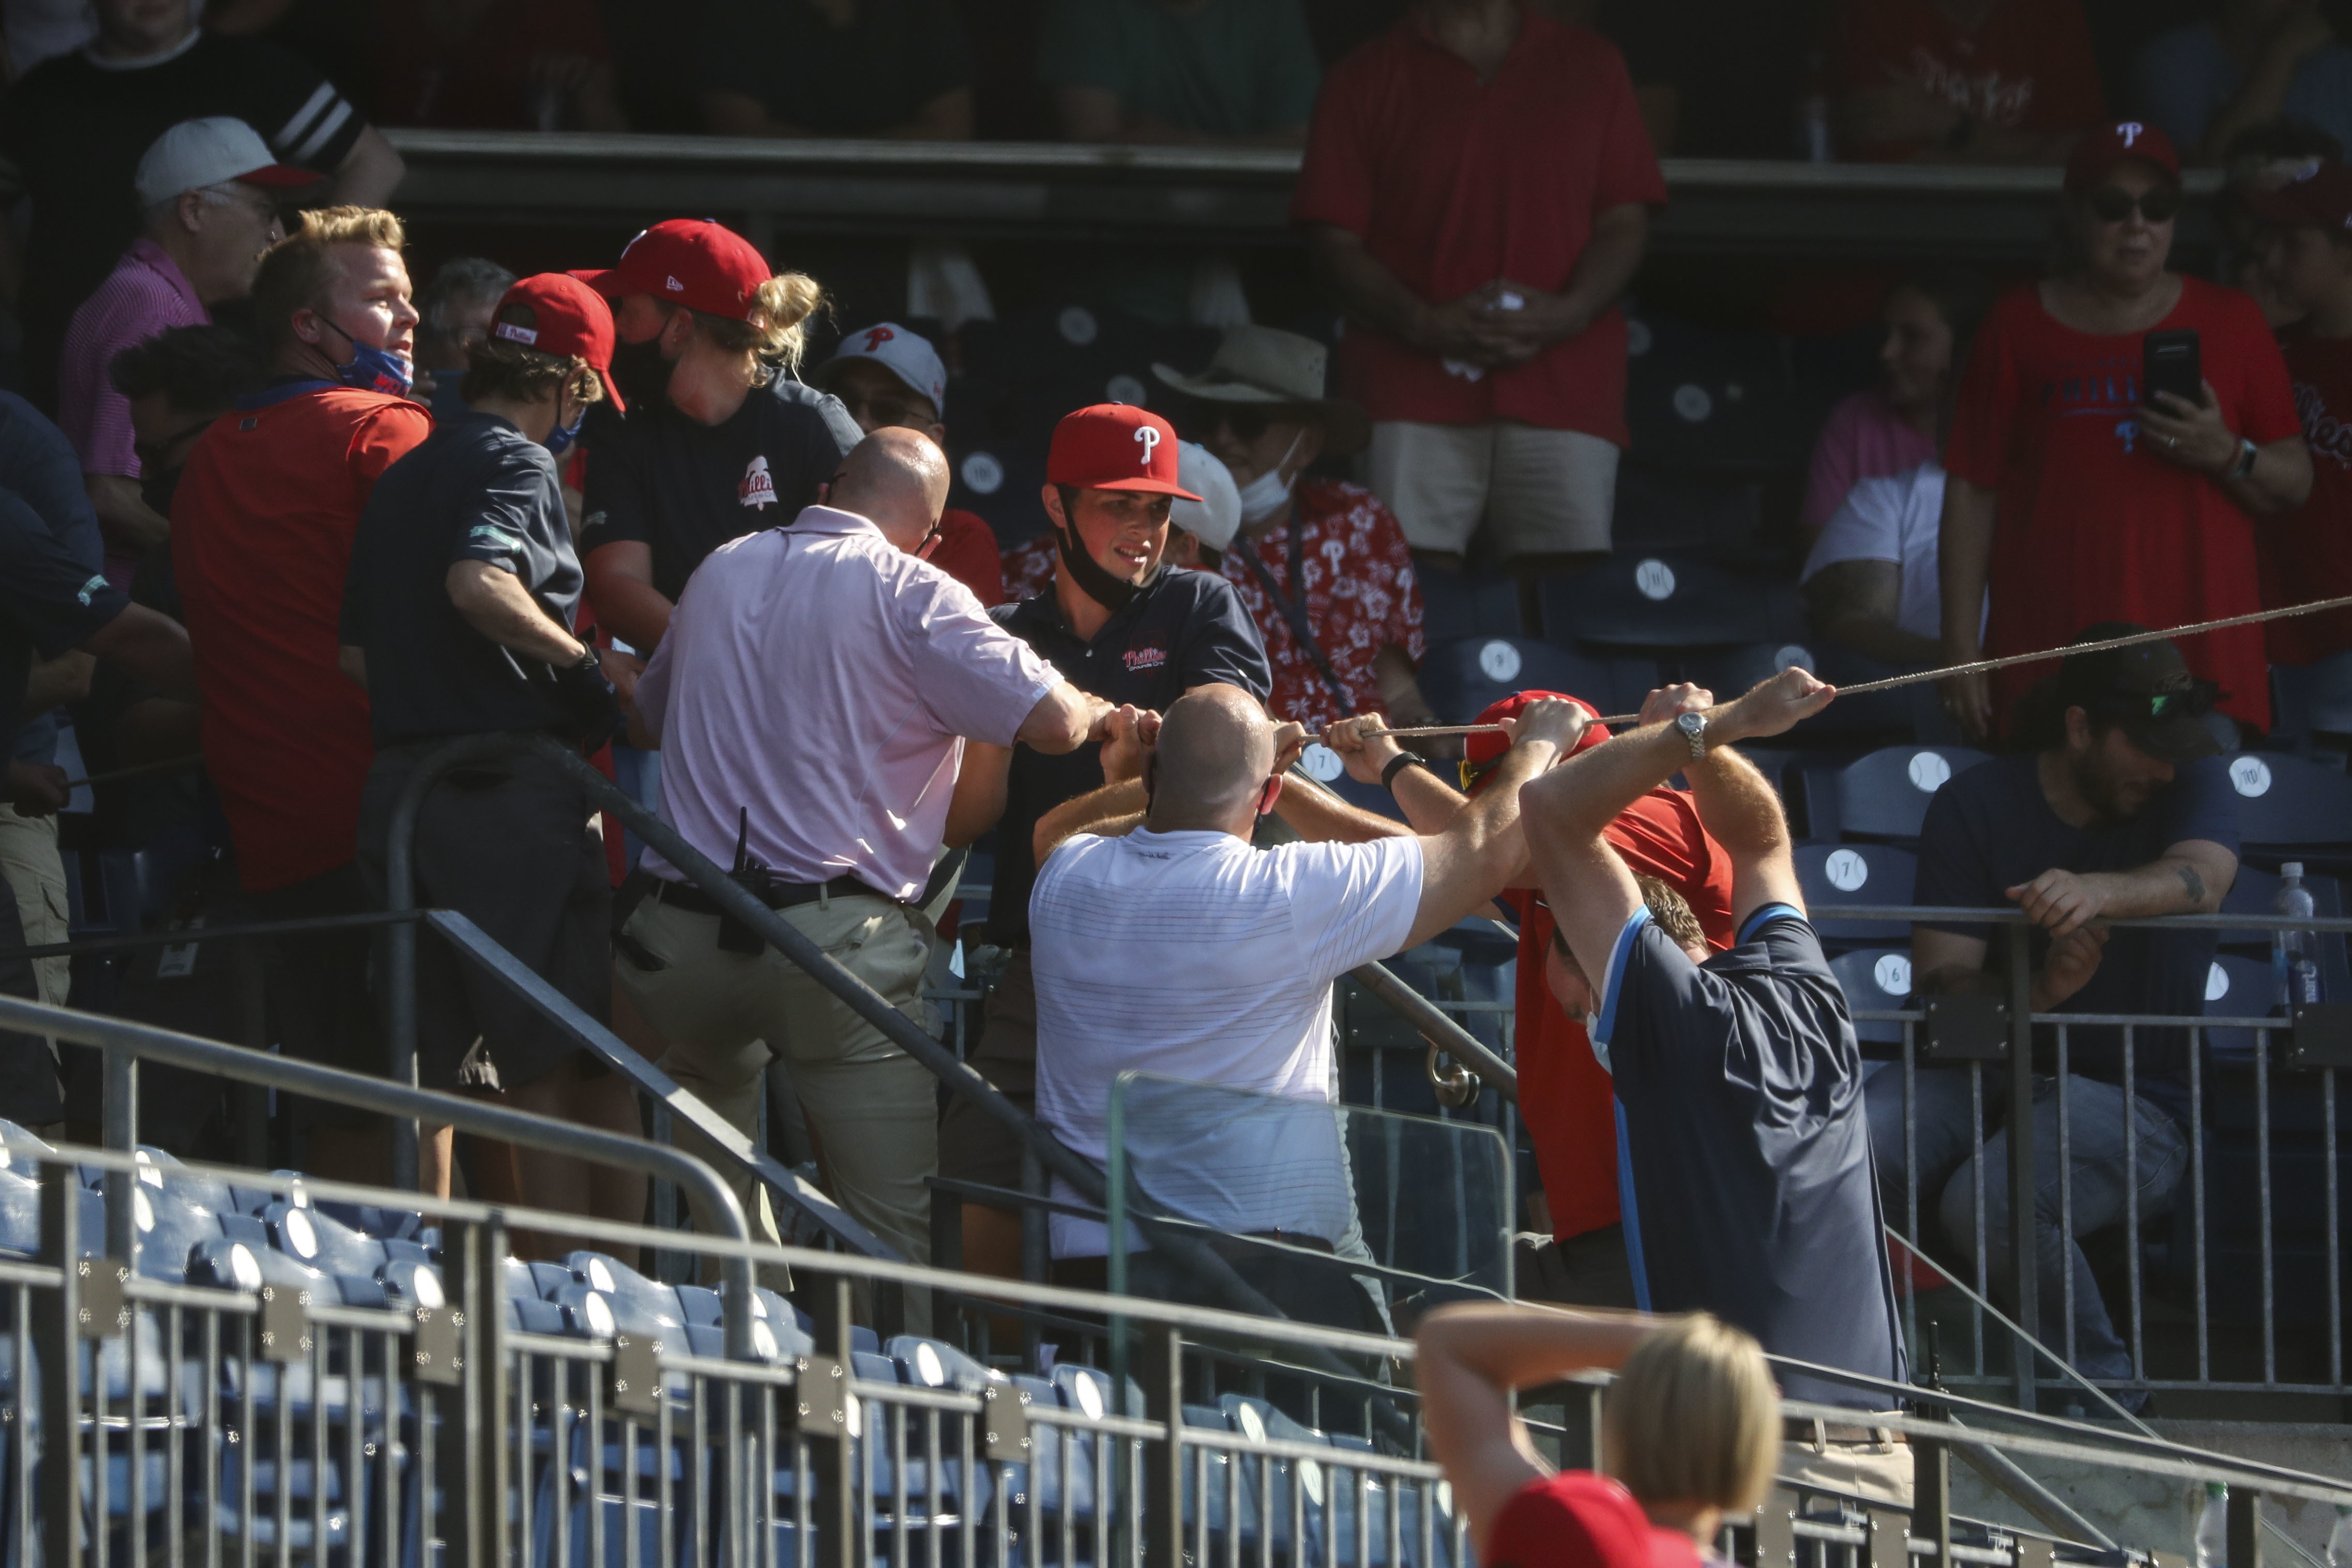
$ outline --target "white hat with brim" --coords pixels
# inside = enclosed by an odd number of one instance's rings
[[[1321,343],[1300,334],[1251,323],[1227,329],[1208,368],[1197,376],[1187,376],[1161,362],[1152,367],[1158,380],[1186,396],[1207,403],[1255,406],[1269,412],[1295,409],[1301,420],[1318,423],[1324,431],[1323,455],[1344,457],[1361,450],[1369,443],[1370,421],[1363,409],[1350,401],[1325,396],[1327,351]]]
[[[1179,483],[1200,497],[1200,500],[1175,500],[1171,510],[1171,524],[1196,537],[1203,545],[1221,551],[1228,548],[1239,529],[1241,507],[1238,489],[1226,465],[1201,444],[1183,441],[1179,447]]]
[[[142,210],[173,201],[181,194],[235,181],[267,188],[289,189],[314,184],[324,177],[315,171],[278,162],[260,135],[241,120],[221,115],[182,121],[161,133],[142,155],[134,176],[134,193]]]

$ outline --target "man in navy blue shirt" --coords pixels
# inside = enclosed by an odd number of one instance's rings
[[[2205,719],[2217,690],[2191,677],[2176,647],[2164,641],[2070,657],[2021,703],[2014,731],[2026,749],[1961,772],[1940,789],[1924,821],[1915,901],[1922,906],[2021,909],[2032,922],[2032,1011],[2098,1015],[2200,1015],[2216,933],[2106,927],[2106,919],[2217,911],[2236,875],[2239,838],[2234,793]],[[2136,1127],[2138,1212],[2157,1216],[2170,1206],[2187,1165],[2188,1042],[2185,1030],[2135,1030],[2135,1094],[2126,1102],[2122,1030],[2076,1025],[2067,1031],[2066,1096],[2075,1239],[2120,1221],[2126,1212],[2126,1124]],[[1916,1074],[1914,1167],[1920,1207],[1937,1214],[1952,1244],[1973,1260],[1978,1234],[1970,1074],[1957,1068]],[[2074,1364],[2090,1377],[2123,1381],[2135,1374],[2078,1244],[2045,1223],[2039,1238],[2039,1301],[2054,1312],[2073,1270]],[[1940,922],[1915,926],[1912,967],[1917,994],[2008,988],[1993,925]],[[1908,1223],[1901,1072],[1880,1071],[1869,1086],[1874,1146],[1899,1229]],[[1996,1290],[2009,1290],[2006,1133],[1990,1138],[1981,1157],[1988,1271]],[[2059,1104],[2053,1028],[2036,1030],[2037,1077],[2033,1134],[2038,1148],[2057,1149]],[[2037,1162],[2040,1214],[2060,1211],[2060,1161]],[[2091,626],[2076,641],[2105,640],[2143,629],[2116,622]],[[1987,1122],[2003,1113],[2002,1084],[1986,1076]]]
[[[537,730],[594,750],[617,728],[618,710],[598,652],[572,632],[583,579],[565,517],[556,464],[591,403],[612,396],[610,308],[576,278],[543,273],[515,283],[499,302],[461,389],[470,409],[384,470],[358,524],[342,604],[341,665],[368,688],[375,753],[362,801],[357,853],[373,894],[384,896],[392,817],[409,782],[438,746],[457,736]],[[421,906],[455,909],[593,1019],[610,1016],[609,890],[603,843],[580,782],[554,759],[518,751],[454,771],[427,793],[414,827],[414,890]],[[431,1088],[497,1086],[508,1104],[585,1125],[631,1132],[640,1124],[633,1089],[527,1004],[436,942],[419,949],[419,1080]],[[623,1219],[643,1212],[642,1179],[539,1150],[518,1150],[510,1172],[477,1165],[478,1189],[537,1208]],[[423,1174],[444,1193],[449,1175],[446,1134],[436,1134]],[[518,1245],[560,1257],[574,1243],[541,1234]]]
[[[1862,1062],[1843,993],[1807,921],[1779,798],[1733,744],[1779,734],[1826,706],[1835,693],[1801,669],[1790,669],[1723,706],[1686,685],[1651,694],[1639,728],[1575,756],[1522,789],[1522,818],[1536,873],[1558,925],[1546,977],[1566,1010],[1585,1017],[1594,1052],[1612,1075],[1619,1113],[1621,1197],[1638,1305],[1657,1312],[1708,1311],[1754,1333],[1769,1353],[1895,1384],[1906,1378],[1864,1107]],[[1622,810],[1678,772],[1687,779],[1701,821],[1732,861],[1736,946],[1713,956],[1688,905],[1663,883],[1641,882],[1602,834]],[[1909,1457],[1865,1416],[1892,1408],[1894,1395],[1781,1369],[1786,1395],[1855,1409],[1856,1423],[1811,1427],[1783,1467],[1823,1484],[1901,1499],[1910,1494]]]

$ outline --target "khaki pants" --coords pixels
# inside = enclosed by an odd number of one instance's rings
[[[649,896],[627,921],[625,933],[662,967],[645,970],[625,954],[615,961],[615,976],[633,1003],[669,1044],[660,1069],[749,1136],[755,1137],[762,1071],[772,1058],[785,1061],[821,1153],[828,1196],[912,1262],[929,1262],[930,1196],[927,1183],[937,1168],[937,1082],[929,1071],[772,947],[754,956],[720,950],[716,944],[718,916],[678,910]],[[929,1028],[921,989],[932,935],[919,911],[876,895],[848,895],[778,912],[921,1028]],[[746,1175],[733,1183],[759,1237],[776,1241],[780,1234],[764,1187]],[[928,1329],[928,1291],[905,1295],[908,1333]],[[681,1133],[680,1145],[694,1151],[695,1140]]]
[[[1907,1443],[1810,1442],[1791,1441],[1784,1443],[1777,1473],[1786,1479],[1838,1492],[1909,1507],[1915,1499],[1914,1455]],[[1858,1412],[1854,1418],[1856,1425],[1868,1425],[1870,1416]]]
[[[1605,552],[1611,546],[1618,449],[1612,443],[1580,432],[1544,429],[1508,420],[1457,426],[1388,421],[1373,424],[1367,463],[1369,486],[1393,510],[1412,548],[1463,555],[1484,521],[1497,557],[1507,563],[1520,556]]]
[[[0,872],[14,893],[27,946],[61,943],[68,939],[68,896],[58,841],[58,816],[21,817],[13,807],[0,803]],[[69,990],[71,960],[64,956],[32,960],[39,1001],[45,1005],[64,1006]]]

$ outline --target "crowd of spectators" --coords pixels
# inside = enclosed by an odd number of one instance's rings
[[[1906,1145],[1801,910],[1780,803],[1732,745],[1778,736],[1828,699],[1801,670],[1730,702],[1672,687],[1612,746],[1562,694],[1523,693],[1490,709],[1456,791],[1380,730],[1428,722],[1423,582],[1489,560],[1537,580],[1612,549],[1633,331],[1620,303],[1645,256],[1664,151],[1732,147],[1714,62],[1679,58],[1613,6],[1428,0],[1328,61],[1306,8],[1234,0],[1064,0],[1038,16],[1036,78],[1072,139],[1301,146],[1291,218],[1347,329],[1337,341],[1234,322],[1203,363],[1156,365],[1148,401],[1078,408],[1045,436],[1036,537],[1002,552],[989,521],[947,506],[951,340],[877,319],[811,359],[824,290],[712,220],[656,222],[604,267],[520,277],[492,258],[457,258],[414,287],[383,123],[620,130],[632,98],[593,8],[550,0],[428,5],[349,89],[260,33],[301,37],[307,5],[98,0],[90,38],[26,67],[0,102],[0,193],[31,203],[17,292],[29,399],[0,398],[0,685],[13,691],[0,949],[62,935],[60,707],[86,765],[203,758],[185,825],[235,867],[224,914],[284,921],[383,909],[394,808],[427,752],[454,737],[531,730],[583,753],[920,1028],[950,850],[995,835],[989,940],[1008,953],[969,1061],[1076,1149],[1097,1155],[1122,1038],[1160,1067],[1246,1090],[1329,1099],[1331,981],[1507,894],[1522,915],[1518,1050],[1560,1275],[1592,1299],[1725,1312],[1776,1351],[1900,1379],[1877,1186],[1915,1181],[1962,1250],[2009,1227],[2009,1197],[1947,1082],[1927,1083]],[[2004,294],[1969,272],[1921,270],[1885,294],[1882,381],[1829,414],[1797,516],[1806,608],[1825,638],[1885,664],[1924,668],[2350,592],[2352,188],[2327,117],[2340,47],[2320,11],[2247,3],[2147,42],[2128,77],[2146,119],[2112,120],[2116,46],[2076,6],[1999,0],[1876,0],[1834,10],[1760,146],[1789,146],[1808,99],[1844,156],[2053,162],[2064,170],[2056,265]],[[591,808],[574,770],[545,750],[474,760],[426,797],[412,865],[420,901],[454,909],[751,1136],[769,1074],[788,1082],[827,1191],[898,1253],[929,1256],[933,1175],[961,1183],[966,1263],[1017,1272],[1020,1234],[1021,1149],[898,1047]],[[1942,683],[1956,735],[2012,750],[1946,788],[1922,839],[1921,904],[2024,907],[2038,925],[2037,1007],[2194,1013],[2199,954],[2100,920],[2216,908],[2237,872],[2233,810],[2213,752],[2269,730],[2273,664],[2352,690],[2352,615]],[[973,16],[923,0],[716,0],[693,21],[699,115],[734,135],[974,133]],[[606,1128],[638,1124],[632,1089],[519,999],[431,943],[420,959],[419,1078]],[[289,1054],[381,1071],[373,936],[352,925],[274,942],[268,1028]],[[2074,1163],[2111,1179],[2122,1128],[2137,1130],[2143,1215],[2174,1200],[2182,1113],[2155,1040],[2135,1101],[2093,1044],[2077,1046]],[[2232,157],[2231,201],[2262,297],[2173,266],[2184,159]],[[635,1220],[644,1188],[552,1157],[476,1149],[466,1182],[538,1208]],[[288,1157],[321,1175],[382,1176],[390,1140],[363,1116],[307,1105],[287,1118]],[[2043,1238],[2049,1280],[2077,1274],[2075,1338],[2095,1375],[2132,1372],[2080,1254]],[[1801,1064],[1801,1115],[1774,1081],[1686,1109],[1727,1040]],[[1397,809],[1379,817],[1282,778],[1309,736]],[[1989,944],[1977,926],[1918,931],[1923,987],[1978,985]],[[10,1053],[0,1113],[36,1126],[66,1114],[38,1048]],[[1088,1283],[1108,1238],[1065,1214],[1052,1227],[1064,1278]],[[1183,997],[1126,1018],[1139,950],[1192,977]],[[2152,392],[2146,339],[2193,334],[2195,382]],[[1722,1197],[1808,1193],[1799,1236]],[[743,68],[783,37],[823,41],[792,74]],[[446,1128],[426,1140],[421,1179],[447,1192],[458,1158]],[[1739,1281],[1779,1268],[1810,1282],[1756,1307]],[[63,995],[56,964],[7,981]]]

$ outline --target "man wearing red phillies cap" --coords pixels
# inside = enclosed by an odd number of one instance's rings
[[[1114,403],[1086,407],[1063,417],[1053,436],[1042,499],[1059,553],[1051,584],[1033,598],[992,611],[997,622],[1029,644],[1078,689],[1115,705],[1160,712],[1188,692],[1220,684],[1241,687],[1263,703],[1271,688],[1270,668],[1257,629],[1228,581],[1214,574],[1163,567],[1171,503],[1199,498],[1179,482],[1179,439],[1166,420],[1140,407]],[[975,744],[967,750],[963,773],[976,789],[995,789],[1002,810],[987,937],[1013,956],[986,1006],[986,1026],[972,1060],[983,1074],[1026,1109],[1034,1087],[1035,1018],[1029,956],[1028,905],[1038,866],[1034,835],[1047,812],[1107,783],[1096,744],[1058,757],[1027,747],[987,748]],[[1012,1189],[1021,1186],[1021,1150],[994,1123],[960,1098],[950,1104],[940,1132],[941,1175]],[[964,1212],[966,1265],[981,1271],[1018,1275],[1020,1227],[1016,1210],[966,1203]]]
[[[627,418],[596,431],[588,465],[581,538],[590,601],[601,625],[646,656],[657,646],[684,583],[712,549],[746,534],[786,525],[806,507],[863,434],[837,399],[803,384],[795,374],[804,344],[804,320],[824,298],[816,281],[800,273],[775,274],[750,242],[712,221],[678,219],[655,225],[632,240],[614,267],[572,275],[613,303],[619,383],[638,406]]]
[[[2305,505],[2258,530],[2265,608],[2352,594],[2352,167],[2326,163],[2271,192],[2247,192],[2243,204],[2263,227],[2258,243],[2264,270],[2280,298],[2302,312],[2302,319],[2279,333],[2313,469],[2313,488]],[[2266,629],[2268,655],[2274,664],[2312,665],[2320,691],[2341,710],[2341,696],[2352,691],[2352,611],[2273,621]]]
[[[1594,1058],[1581,1019],[1569,1016],[1545,983],[1545,960],[1556,928],[1550,909],[1533,887],[1519,887],[1505,894],[1522,913],[1516,1009],[1520,1112],[1537,1155],[1559,1274],[1545,1270],[1530,1286],[1546,1295],[1587,1305],[1632,1306],[1634,1302],[1620,1207],[1616,1123],[1612,1082]],[[1639,875],[1654,877],[1685,898],[1712,948],[1732,946],[1731,862],[1700,821],[1688,793],[1661,787],[1639,798],[1609,825],[1605,837]],[[1342,721],[1325,736],[1354,778],[1388,787],[1413,832],[1438,831],[1466,800],[1392,737],[1364,734],[1383,725],[1370,717]],[[1468,736],[1462,772],[1470,795],[1481,790],[1510,743],[1503,735]],[[1565,694],[1525,690],[1491,705],[1475,721],[1484,726],[1513,718],[1538,697],[1561,697],[1597,716],[1594,706]],[[1305,836],[1317,839],[1342,830],[1339,821],[1310,818],[1305,802],[1286,820]],[[1348,819],[1349,833],[1407,831],[1387,819],[1357,812]],[[1605,727],[1588,727],[1570,754],[1580,753],[1610,738]]]
[[[381,899],[393,809],[425,756],[453,737],[504,731],[543,731],[593,749],[615,732],[618,712],[597,653],[571,633],[583,580],[562,505],[556,459],[571,444],[591,402],[620,399],[607,379],[614,333],[604,301],[572,277],[543,273],[517,281],[500,300],[462,384],[468,409],[384,473],[359,524],[343,598],[341,633],[345,671],[368,687],[375,755],[362,801],[361,864]],[[579,783],[544,758],[517,754],[427,793],[414,843],[417,895],[429,906],[457,909],[591,1017],[606,1018],[610,998],[609,895],[603,848]],[[495,1082],[511,1105],[588,1125],[634,1133],[638,1120],[632,1091],[504,988],[486,983],[437,943],[420,951],[419,1079],[432,1088]],[[511,1175],[493,1163],[477,1173],[496,1197],[536,1207],[627,1219],[642,1213],[642,1179],[537,1151],[520,1150]],[[434,1189],[446,1192],[446,1131],[426,1166]],[[545,1256],[561,1256],[568,1244],[544,1238]]]

